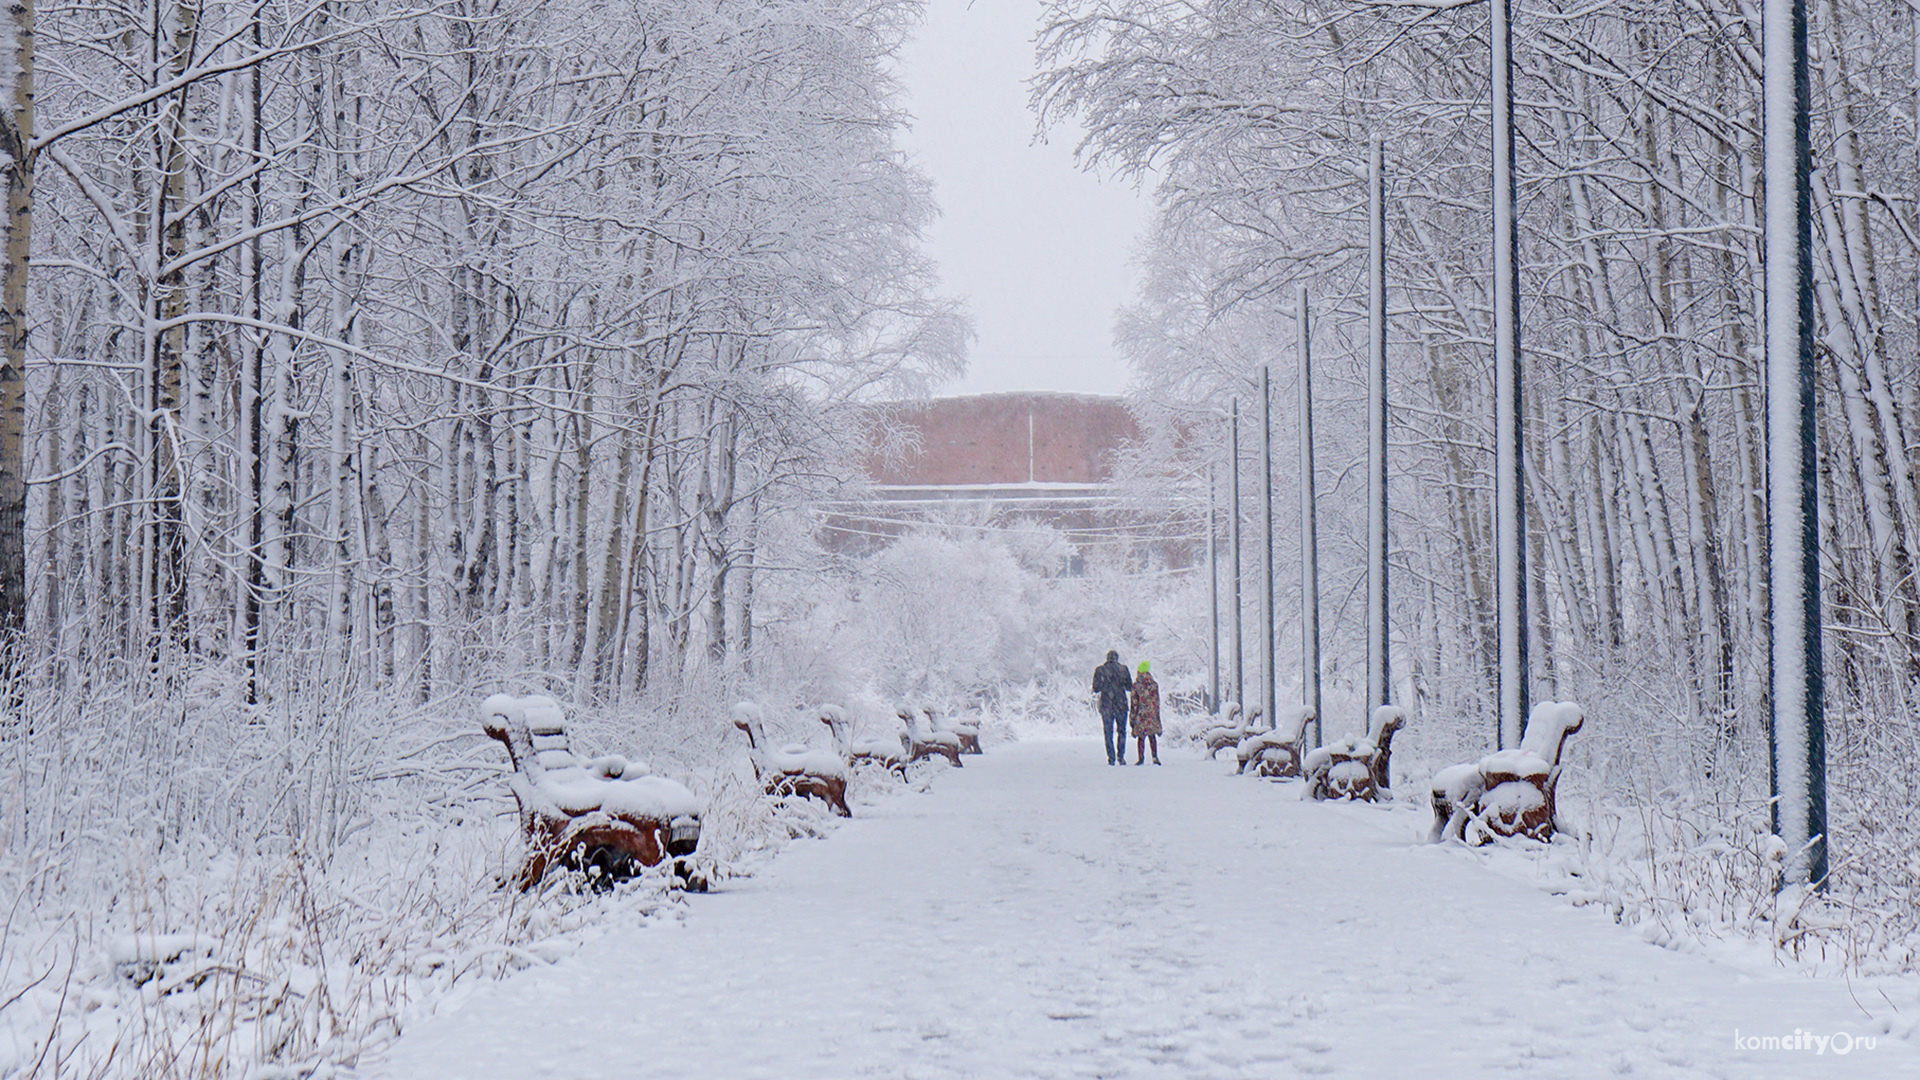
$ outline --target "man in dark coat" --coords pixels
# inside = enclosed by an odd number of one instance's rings
[[[1096,668],[1093,676],[1092,689],[1097,695],[1109,765],[1123,764],[1127,730],[1128,703],[1133,680],[1124,665],[1120,663],[1117,649],[1107,652],[1106,662]]]

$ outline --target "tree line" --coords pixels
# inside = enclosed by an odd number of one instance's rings
[[[1536,695],[1631,702],[1684,728],[1691,759],[1705,766],[1764,747],[1768,613],[1761,319],[1760,32],[1758,8],[1709,0],[1595,7],[1549,1],[1515,7],[1523,345],[1527,366],[1527,548]],[[1252,387],[1251,364],[1290,359],[1292,293],[1305,282],[1333,324],[1332,378],[1357,379],[1366,239],[1363,148],[1376,133],[1386,140],[1394,418],[1396,642],[1411,664],[1411,689],[1446,715],[1489,717],[1496,669],[1491,541],[1493,324],[1488,11],[1464,2],[1179,5],[1158,0],[1058,0],[1050,5],[1035,100],[1046,122],[1080,121],[1086,161],[1157,179],[1162,203],[1144,297],[1123,319],[1122,335],[1155,400],[1188,417]],[[1920,384],[1916,361],[1914,20],[1904,7],[1822,0],[1812,5],[1815,284],[1820,365],[1820,486],[1832,699],[1853,725],[1909,712],[1920,676],[1920,602],[1914,564],[1920,506],[1915,480]],[[1328,431],[1335,491],[1359,445],[1352,414]]]
[[[968,330],[916,246],[932,208],[927,185],[893,145],[901,116],[889,65],[918,10],[903,0],[684,0],[612,7],[567,0],[150,0],[94,5],[21,2],[9,9],[8,240],[0,283],[0,608],[20,671],[78,692],[223,666],[256,702],[274,686],[384,685],[428,697],[482,671],[567,671],[587,697],[640,691],[658,674],[750,655],[757,538],[765,522],[836,481],[864,422],[851,406],[880,394],[910,394],[958,363]]]

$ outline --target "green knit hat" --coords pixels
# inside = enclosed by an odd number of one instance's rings
[[[1138,672],[1144,674],[1149,672],[1149,663],[1143,660],[1138,667]]]

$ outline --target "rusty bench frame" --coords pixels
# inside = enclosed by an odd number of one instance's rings
[[[610,756],[583,762],[574,754],[556,701],[537,695],[515,700],[522,706],[518,715],[489,710],[482,721],[485,733],[505,745],[513,770],[506,778],[519,810],[525,850],[515,881],[522,891],[534,889],[554,864],[610,881],[635,876],[639,868],[655,866],[672,857],[675,872],[688,887],[698,890],[702,879],[687,860],[698,849],[699,823],[601,810],[572,813],[541,792],[546,769],[577,766],[591,773],[623,760]],[[528,704],[548,715],[530,721],[525,713]]]
[[[834,814],[844,817],[852,817],[846,796],[851,766],[837,748],[831,756],[839,763],[831,773],[807,767],[789,768],[782,765],[779,756],[783,753],[765,745],[764,712],[756,701],[744,700],[733,705],[731,723],[743,732],[748,742],[750,764],[765,794],[777,798],[799,797],[816,799],[825,803]],[[832,730],[832,722],[822,715],[822,721]]]
[[[1317,801],[1340,799],[1356,801],[1379,801],[1382,797],[1391,798],[1391,746],[1394,735],[1405,726],[1405,711],[1396,706],[1384,705],[1374,710],[1367,735],[1329,744],[1307,754],[1303,769],[1307,785],[1306,796]],[[1353,770],[1338,770],[1339,765],[1349,763],[1361,765],[1365,771],[1355,778]]]
[[[1467,825],[1474,824],[1483,834],[1472,839],[1523,837],[1546,843],[1560,828],[1557,815],[1557,784],[1563,769],[1561,759],[1567,739],[1584,728],[1585,716],[1580,706],[1571,702],[1541,702],[1531,712],[1519,750],[1498,751],[1475,762],[1452,766],[1433,775],[1430,797],[1434,818],[1428,841],[1457,840],[1467,842]],[[1501,806],[1489,803],[1487,797],[1508,784],[1527,785],[1538,795],[1539,803],[1510,817],[1500,813]]]
[[[1254,775],[1271,779],[1301,777],[1307,727],[1315,717],[1313,708],[1303,703],[1276,707],[1276,724],[1269,729],[1250,733],[1236,746],[1237,774],[1245,774],[1251,765]],[[1255,705],[1253,716],[1258,717],[1261,708]],[[1288,731],[1282,732],[1281,717]]]

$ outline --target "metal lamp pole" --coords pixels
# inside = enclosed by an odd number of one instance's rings
[[[1363,729],[1367,726],[1372,708],[1390,703],[1388,599],[1388,511],[1386,413],[1387,378],[1383,143],[1376,135],[1370,145],[1369,178],[1370,253],[1368,287],[1369,311],[1368,380],[1369,418],[1368,519],[1368,576],[1365,715],[1362,720]]]
[[[1811,251],[1808,26],[1806,0],[1765,0],[1763,10],[1765,222],[1765,327],[1767,382],[1771,629],[1771,685],[1769,727],[1774,831],[1788,846],[1782,884],[1824,886],[1830,852],[1826,821],[1824,699],[1821,633]]]
[[[1512,15],[1510,0],[1491,0],[1492,35],[1494,236],[1495,382],[1495,527],[1498,645],[1498,748],[1516,747],[1520,743],[1529,706],[1527,616],[1522,439],[1522,359],[1520,349],[1518,249],[1516,214],[1517,175],[1512,84]]]
[[[1274,537],[1272,503],[1273,490],[1270,375],[1270,366],[1262,363],[1260,371],[1262,445],[1261,449],[1262,535],[1264,548],[1262,610],[1264,628],[1262,664],[1265,678],[1264,682],[1263,705],[1268,725],[1277,724],[1277,672],[1273,548]]]
[[[1302,653],[1303,703],[1313,710],[1311,745],[1318,748],[1322,743],[1319,604],[1317,553],[1316,485],[1313,443],[1309,312],[1307,287],[1301,284],[1298,291],[1297,340],[1299,392],[1300,523],[1302,550]]]
[[[1218,714],[1220,701],[1220,637],[1217,522],[1218,518],[1215,467],[1209,462],[1207,478],[1208,482],[1207,555],[1208,559],[1210,607],[1210,691],[1208,701],[1209,715]]]
[[[1244,665],[1242,623],[1242,592],[1239,439],[1240,418],[1238,397],[1231,400],[1230,425],[1230,439],[1231,451],[1228,517],[1232,580],[1232,676],[1235,702],[1240,705],[1244,718],[1246,707],[1244,692]]]

